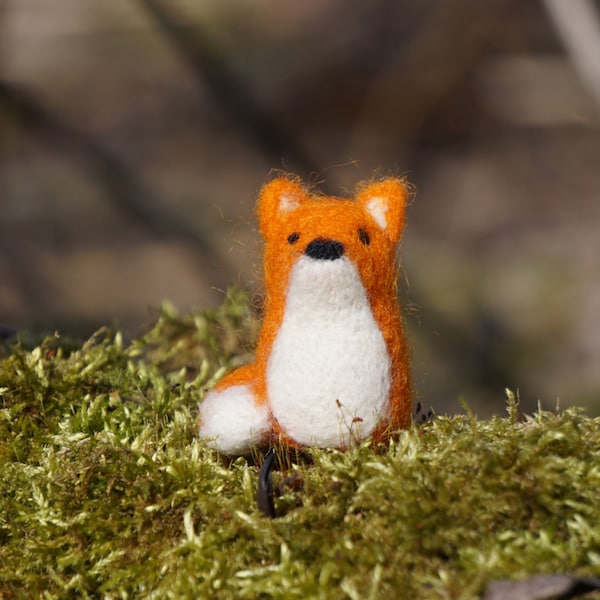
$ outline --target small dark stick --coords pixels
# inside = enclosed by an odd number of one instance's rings
[[[258,477],[257,500],[258,509],[264,516],[271,518],[275,517],[275,511],[273,497],[272,470],[273,470],[275,458],[275,450],[271,449],[266,455]]]

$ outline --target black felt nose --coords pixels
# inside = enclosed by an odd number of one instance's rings
[[[324,238],[317,238],[310,242],[305,250],[305,254],[311,258],[325,260],[334,260],[340,258],[344,253],[344,247],[341,242]]]

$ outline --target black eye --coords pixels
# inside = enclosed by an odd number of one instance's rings
[[[358,231],[360,241],[365,245],[368,246],[370,243],[370,238],[367,232],[362,228],[361,227]]]
[[[288,236],[287,240],[289,244],[294,244],[299,240],[300,236],[300,234],[296,232],[294,232]]]

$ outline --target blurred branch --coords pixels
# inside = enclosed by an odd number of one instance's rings
[[[373,80],[355,124],[354,139],[360,139],[371,126],[370,120],[381,115],[387,117],[393,113],[394,118],[388,127],[389,134],[403,140],[404,156],[397,150],[397,158],[401,164],[408,161],[408,155],[418,144],[429,119],[438,107],[447,101],[470,73],[496,31],[514,0],[459,0],[461,1],[432,3],[426,10],[425,15],[400,52],[390,53],[387,62],[379,67],[380,76]],[[396,90],[405,90],[400,107],[392,105],[397,101]],[[401,17],[392,13],[389,17],[391,23]]]
[[[596,101],[600,106],[600,21],[592,0],[571,0],[567,2],[563,0],[543,0],[544,5],[557,32],[577,72],[585,85]]]
[[[275,164],[288,164],[305,177],[319,171],[307,154],[289,132],[284,130],[258,103],[245,83],[232,71],[225,58],[219,56],[218,49],[200,27],[183,27],[178,24],[160,0],[136,0],[152,18],[158,27],[193,73],[196,82],[203,90],[207,88],[218,104],[261,150]]]
[[[130,225],[151,234],[155,238],[176,239],[189,243],[198,251],[202,260],[208,260],[215,256],[215,251],[198,231],[155,207],[161,206],[155,196],[131,167],[101,144],[98,140],[88,134],[73,127],[62,120],[60,116],[42,103],[39,98],[30,92],[13,84],[0,80],[0,112],[4,113],[22,129],[28,131],[50,145],[53,151],[64,149],[86,168],[106,192],[106,197],[113,207]]]

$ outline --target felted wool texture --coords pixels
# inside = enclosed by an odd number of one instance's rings
[[[230,455],[248,453],[255,446],[265,439],[271,428],[271,423],[268,408],[264,405],[258,405],[255,400],[255,396],[250,387],[246,385],[236,385],[219,391],[213,391],[209,393],[200,406],[200,417],[201,421],[200,438],[204,440],[206,444],[217,449],[222,453]]]
[[[267,393],[273,416],[291,439],[305,446],[347,447],[354,441],[370,435],[387,413],[391,374],[391,364],[384,339],[374,318],[356,267],[348,258],[315,260],[303,255],[293,266],[282,324],[278,331],[267,365]]]
[[[394,178],[358,185],[356,200],[311,196],[296,179],[280,177],[263,186],[257,206],[257,215],[264,240],[265,316],[259,337],[255,362],[229,374],[216,388],[220,393],[234,386],[244,385],[258,407],[265,409],[271,420],[270,434],[291,444],[342,447],[371,435],[381,441],[393,430],[407,426],[410,420],[410,387],[408,354],[396,289],[397,281],[396,247],[404,227],[407,192],[403,181]],[[215,447],[227,454],[233,446],[226,431],[227,411],[201,413],[201,430],[219,430],[229,441],[222,445],[216,437]],[[258,444],[264,439],[262,433],[253,440]],[[218,427],[206,419],[220,419]]]

